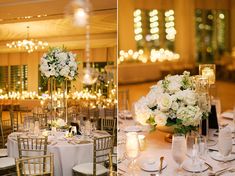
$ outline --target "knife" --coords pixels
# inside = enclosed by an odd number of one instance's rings
[[[219,152],[219,150],[217,149],[210,149],[208,150],[212,152],[213,151]],[[235,154],[235,151],[232,151],[231,154]]]
[[[161,174],[162,170],[164,157],[162,155],[160,158],[160,165],[159,170],[159,174]]]

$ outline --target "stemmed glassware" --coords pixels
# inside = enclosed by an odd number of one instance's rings
[[[224,163],[226,161],[227,157],[231,154],[232,150],[232,133],[231,129],[227,126],[223,127],[219,130],[219,135],[218,144],[220,154],[223,156]]]
[[[186,138],[187,144],[187,154],[192,160],[192,165],[195,165],[195,163],[197,155],[197,147],[195,139],[196,139],[197,135],[196,133],[192,132],[188,134]]]
[[[178,165],[177,174],[180,174],[182,170],[181,167],[181,166],[186,157],[187,149],[186,138],[184,134],[175,134],[173,135],[172,144],[172,154],[173,158]]]
[[[197,146],[197,156],[199,159],[200,168],[200,172],[203,172],[203,167],[202,169],[203,163],[203,161],[206,161],[207,157],[207,141],[205,136],[201,135],[200,135],[196,137],[195,142]]]
[[[136,132],[130,132],[126,134],[126,142],[125,146],[126,150],[126,155],[129,160],[131,160],[130,165],[129,163],[128,169],[130,170],[130,174],[133,175],[134,175],[135,170],[137,169],[136,166],[136,160],[138,157],[140,153],[140,149],[138,136]]]

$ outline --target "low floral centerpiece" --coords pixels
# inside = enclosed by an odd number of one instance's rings
[[[64,120],[60,118],[59,118],[55,120],[50,121],[52,122],[48,124],[52,127],[55,127],[57,129],[68,129],[69,127],[65,121],[66,120]]]
[[[156,85],[152,86],[150,92],[144,97],[137,101],[135,105],[135,112],[137,121],[144,125],[150,124],[153,130],[157,126],[162,126],[173,127],[174,132],[181,133],[185,134],[193,130],[196,130],[201,120],[208,117],[209,109],[209,104],[202,97],[204,96],[199,96],[199,93],[195,91],[195,86],[192,75],[190,77],[190,73],[185,71],[182,75],[170,75],[166,76],[163,80],[158,81]]]
[[[69,80],[74,80],[78,74],[78,64],[76,61],[76,54],[74,54],[71,52],[66,51],[66,49],[62,48],[50,48],[48,52],[43,55],[40,62],[40,69],[42,76],[43,76],[47,78],[53,77],[60,82],[66,79]]]

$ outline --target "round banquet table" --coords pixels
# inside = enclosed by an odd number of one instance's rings
[[[171,151],[171,143],[166,142],[164,138],[167,133],[157,130],[153,132],[149,132],[147,127],[140,126],[142,130],[137,134],[143,134],[146,136],[146,140],[145,149],[141,151],[136,163],[138,168],[135,172],[135,176],[150,176],[150,174],[156,174],[159,172],[150,172],[142,170],[139,166],[139,161],[148,159],[150,157],[159,160],[161,156],[164,156],[164,159],[167,163],[167,167],[162,170],[161,176],[178,176],[176,171],[178,166],[173,159]],[[121,162],[118,166],[118,171],[120,175],[127,176],[131,174],[128,172],[128,168],[129,160],[122,156],[125,151],[125,144],[123,144],[125,137],[126,131],[125,133],[125,128],[129,126],[138,126],[138,124],[133,120],[125,120],[119,118],[119,124],[118,143],[118,147],[119,157],[122,158]],[[222,162],[216,161],[210,157],[210,154],[208,153],[206,158],[206,162],[210,164],[213,167],[213,171],[217,171],[225,167]],[[209,170],[202,173],[193,173],[183,170],[182,176],[208,176]],[[231,127],[233,121],[220,117],[219,121],[224,123],[228,123]],[[225,163],[229,166],[235,168],[235,160]],[[217,144],[213,146],[209,146],[210,149],[218,149]],[[210,132],[211,136],[210,139],[214,138],[217,141],[217,137]],[[233,145],[233,152],[235,152],[235,145]],[[231,173],[234,174],[235,176],[235,173]],[[188,157],[185,158],[188,159]]]
[[[91,142],[83,144],[69,143],[68,142],[65,138],[63,140],[61,137],[52,139],[48,136],[48,141],[54,141],[49,144],[47,149],[49,153],[53,153],[54,155],[54,175],[57,176],[72,176],[72,168],[77,164],[85,163],[89,162],[93,162],[93,143],[91,139],[89,139]],[[11,157],[17,158],[19,157],[18,150],[17,139],[17,135],[23,134],[19,132],[14,132],[9,135],[8,138],[7,146],[8,150],[8,155]],[[96,133],[94,135],[98,137],[99,136],[109,135],[108,134]]]

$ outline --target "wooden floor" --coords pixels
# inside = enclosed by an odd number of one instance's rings
[[[219,99],[220,99],[221,103],[222,112],[229,109],[233,109],[233,108],[235,105],[235,83],[219,81],[217,81],[216,84],[216,88],[214,91],[215,97]],[[122,85],[117,88],[120,90],[124,90],[128,89],[129,91],[129,108],[131,107],[133,103],[143,96],[145,96],[149,91],[151,86],[157,83],[155,82],[149,82],[147,83],[136,84],[128,85]]]

